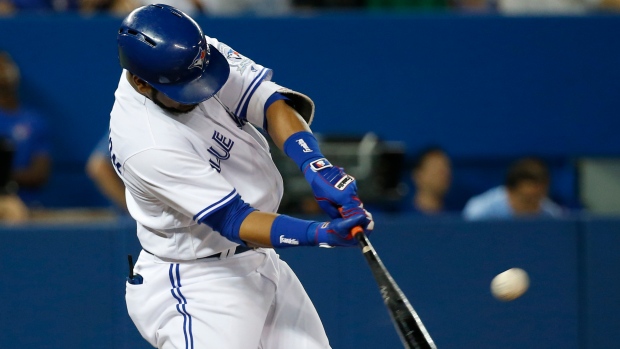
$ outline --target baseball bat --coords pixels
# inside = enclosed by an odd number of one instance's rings
[[[382,262],[378,254],[363,231],[361,227],[354,227],[351,232],[358,240],[364,256],[379,287],[382,298],[398,334],[403,344],[405,349],[436,349],[436,345],[430,336],[421,320],[402,291],[389,273],[387,269]]]

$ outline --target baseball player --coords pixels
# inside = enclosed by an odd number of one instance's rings
[[[356,240],[349,231],[359,225],[368,235],[374,226],[357,195],[355,180],[324,158],[308,126],[314,115],[314,103],[306,96],[271,82],[272,71],[254,62],[218,40],[205,36],[197,23],[176,8],[164,5],[149,5],[135,10],[124,19],[118,32],[118,53],[123,71],[115,95],[110,124],[110,149],[112,163],[125,185],[128,211],[137,222],[137,232],[142,250],[126,285],[126,302],[130,316],[143,337],[157,348],[230,348],[309,349],[330,347],[319,316],[299,281],[287,264],[279,259],[273,248],[305,246],[356,246]],[[282,179],[270,156],[268,144],[259,128],[268,133],[278,147],[299,165],[321,205],[332,219],[328,222],[314,222],[276,214],[282,194]]]

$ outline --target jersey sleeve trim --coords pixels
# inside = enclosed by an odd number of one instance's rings
[[[207,207],[202,210],[193,217],[193,220],[197,222],[204,220],[204,218],[216,210],[229,202],[234,199],[237,194],[236,189],[233,189],[230,193],[223,198]]]
[[[251,98],[258,87],[268,74],[271,74],[272,70],[264,67],[261,71],[254,79],[243,94],[235,112],[236,115],[246,120],[247,109]]]

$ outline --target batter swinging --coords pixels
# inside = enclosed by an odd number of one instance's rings
[[[373,227],[372,218],[358,198],[355,180],[324,158],[308,126],[313,118],[314,104],[308,97],[270,81],[272,72],[215,39],[205,36],[195,21],[177,9],[164,5],[149,5],[135,10],[125,18],[118,32],[118,53],[123,70],[115,95],[110,124],[110,149],[112,162],[125,185],[128,210],[137,223],[137,233],[143,249],[133,270],[136,277],[129,279],[126,286],[126,301],[129,314],[143,337],[157,348],[229,348],[300,349],[329,348],[329,343],[317,312],[293,271],[278,257],[273,248],[304,246],[357,246],[349,230],[360,225],[368,235]],[[277,146],[296,162],[310,184],[320,205],[331,218],[331,222],[314,222],[276,214],[282,194],[282,180],[271,158],[267,141],[257,127],[266,131]]]

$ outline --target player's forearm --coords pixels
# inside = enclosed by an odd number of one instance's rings
[[[247,216],[240,226],[239,237],[251,247],[272,247],[271,240],[271,230],[273,222],[278,214],[256,211],[254,211]]]
[[[253,247],[268,247],[281,248],[305,246],[319,246],[323,245],[334,246],[354,246],[358,244],[351,233],[351,229],[358,226],[369,227],[370,220],[363,214],[353,215],[345,219],[337,219],[330,222],[318,222],[299,219],[285,215],[255,211],[247,215],[241,225],[238,238],[242,240],[247,245]],[[233,237],[233,241],[238,240]]]
[[[314,246],[318,243],[315,239],[314,232],[319,222],[298,219],[285,215],[258,211],[254,211],[245,218],[240,227],[239,232],[239,238],[245,242],[248,246],[255,247],[280,247],[307,246]]]
[[[270,105],[267,110],[266,115],[268,126],[268,133],[278,148],[282,150],[285,141],[292,135],[298,132],[303,131],[311,132],[307,123],[297,111],[291,107],[283,100],[278,100]]]
[[[318,222],[294,218],[289,216],[266,212],[261,212],[250,206],[237,196],[227,204],[211,214],[203,218],[200,222],[209,226],[226,238],[236,243],[253,247],[269,247],[280,248],[302,246],[314,246],[325,244],[332,246],[351,246],[356,244],[349,231],[355,226],[361,225],[368,226],[370,222],[364,214],[350,215],[345,219],[338,219],[331,222]]]
[[[268,129],[277,146],[298,166],[311,186],[316,198],[320,197],[319,204],[328,214],[332,218],[340,217],[337,208],[342,207],[349,209],[363,207],[357,195],[357,190],[354,178],[346,174],[343,169],[333,166],[322,153],[317,138],[313,135],[304,119],[292,108],[281,100],[273,103],[268,109]]]

